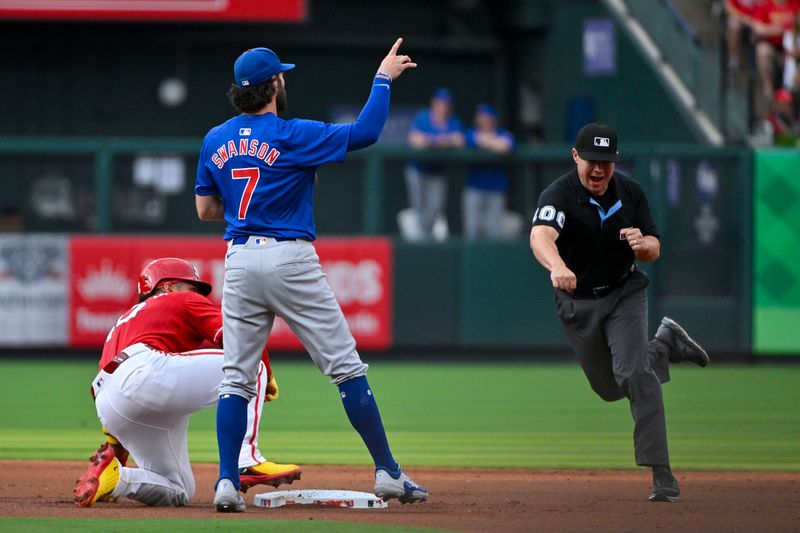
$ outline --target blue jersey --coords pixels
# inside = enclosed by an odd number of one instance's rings
[[[313,196],[316,167],[326,163],[343,161],[347,152],[351,124],[332,124],[302,119],[284,120],[271,113],[258,115],[241,114],[210,130],[203,141],[198,164],[195,193],[201,196],[217,195],[223,200],[226,226],[225,239],[251,235],[312,240],[317,237],[313,214]]]
[[[508,173],[505,167],[496,165],[479,164],[470,167],[466,182],[467,187],[488,191],[506,191],[508,188]],[[477,147],[475,136],[476,131],[470,128],[465,135],[467,147]],[[502,129],[495,131],[498,135],[511,141],[513,147],[514,139],[510,132]]]
[[[433,139],[438,136],[447,135],[456,132],[461,132],[463,129],[461,121],[456,116],[451,116],[445,125],[441,126],[433,123],[431,117],[430,109],[424,109],[415,116],[411,129],[425,134],[429,138]],[[441,165],[434,165],[413,161],[409,164],[422,173],[441,174],[445,168]]]

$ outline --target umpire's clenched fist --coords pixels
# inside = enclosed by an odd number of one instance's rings
[[[569,292],[575,291],[577,281],[576,276],[566,265],[559,265],[553,267],[550,275],[553,287]]]

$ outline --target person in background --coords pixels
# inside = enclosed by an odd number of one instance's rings
[[[467,178],[462,200],[462,207],[464,230],[464,236],[471,239],[480,238],[501,238],[504,234],[503,230],[507,191],[509,186],[507,170],[501,165],[493,164],[480,164],[472,167]],[[496,111],[490,104],[482,103],[477,106],[474,118],[474,128],[467,130],[465,137],[467,146],[497,154],[507,154],[514,148],[514,138],[508,131],[498,128],[498,119]]]
[[[755,6],[753,12],[753,30],[757,37],[756,52],[756,62],[761,85],[762,94],[768,103],[772,98],[775,88],[775,75],[776,61],[783,46],[783,34],[791,28],[797,12],[800,8],[800,0],[764,0]]]
[[[433,236],[433,231],[435,219],[444,215],[447,197],[447,179],[444,165],[417,161],[410,161],[405,174],[410,208],[416,216],[419,226],[421,240],[430,240]],[[411,147],[420,150],[433,148],[440,149],[459,149],[466,145],[461,121],[453,115],[453,94],[448,88],[439,88],[432,95],[429,108],[419,111],[414,120],[408,138]]]
[[[725,0],[725,7],[727,18],[727,41],[728,63],[729,69],[733,71],[740,70],[742,63],[742,42],[749,40],[749,36],[752,26],[753,9],[760,0]]]
[[[776,90],[773,98],[767,118],[772,130],[774,143],[781,146],[792,146],[796,143],[797,135],[798,121],[795,114],[792,93],[784,88]]]
[[[798,62],[800,62],[800,10],[798,10],[793,20],[792,27],[785,32],[783,36],[784,63],[783,80],[783,87],[794,93],[800,93],[800,73],[798,73]]]

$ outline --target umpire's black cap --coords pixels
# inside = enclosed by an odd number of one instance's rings
[[[604,161],[619,162],[618,141],[618,136],[615,130],[605,125],[597,123],[590,123],[581,128],[576,137],[575,147],[581,159],[588,161]]]

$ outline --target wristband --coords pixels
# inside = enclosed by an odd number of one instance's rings
[[[392,76],[388,73],[383,71],[378,71],[376,74],[376,76],[384,77],[385,78],[389,81],[392,82],[393,80]]]

